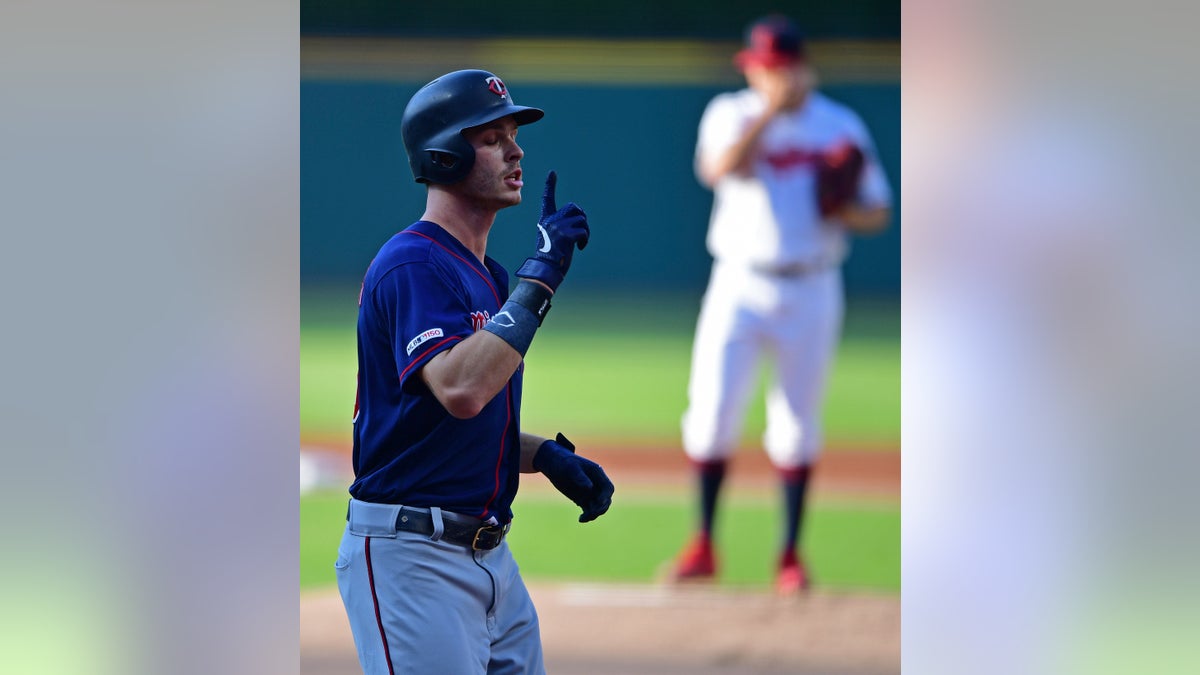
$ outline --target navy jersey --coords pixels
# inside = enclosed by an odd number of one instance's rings
[[[477,416],[465,420],[452,417],[426,386],[418,371],[434,356],[472,335],[497,312],[508,295],[508,273],[489,257],[484,264],[451,235],[434,223],[420,220],[391,238],[381,249],[367,270],[360,296],[358,326],[358,388],[353,431],[353,463],[355,479],[349,490],[354,498],[365,501],[440,508],[477,517],[509,523],[519,478],[519,415],[522,367]]]

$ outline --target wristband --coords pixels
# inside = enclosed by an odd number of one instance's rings
[[[524,357],[537,330],[549,309],[551,292],[534,283],[521,281],[500,311],[485,324],[482,329],[497,335]]]
[[[550,299],[553,292],[534,282],[521,280],[509,297],[508,302],[516,302],[532,312],[537,317],[538,325],[540,326],[551,307]]]

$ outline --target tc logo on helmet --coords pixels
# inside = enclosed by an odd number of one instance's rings
[[[500,78],[493,75],[485,79],[487,81],[489,90],[499,96],[505,96],[507,92],[506,86]]]

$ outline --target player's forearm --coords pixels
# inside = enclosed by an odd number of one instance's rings
[[[478,414],[504,387],[520,364],[545,313],[549,310],[553,289],[539,279],[521,278],[508,300],[494,316],[475,334],[435,357],[421,371],[430,389],[450,414],[458,419],[469,419]]]
[[[748,173],[752,165],[754,154],[757,150],[762,134],[773,115],[765,114],[751,122],[739,140],[723,152],[713,157],[704,159],[701,164],[701,175],[706,184],[710,187],[714,186],[720,179],[730,174],[743,174]]]
[[[520,435],[520,448],[521,452],[520,461],[520,473],[536,473],[537,471],[533,466],[533,459],[540,447],[547,439],[535,435],[522,432]]]
[[[422,377],[434,395],[452,416],[461,419],[473,418],[504,388],[522,361],[522,355],[503,340],[489,332],[479,331],[452,348],[437,355],[422,370]]]

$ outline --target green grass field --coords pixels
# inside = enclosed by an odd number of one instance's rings
[[[699,306],[699,295],[641,297],[636,300],[571,294],[562,292],[527,357],[522,422],[530,430],[562,430],[573,437],[677,449],[679,419],[685,406],[692,333]],[[691,496],[620,493],[612,510],[598,521],[580,526],[574,506],[556,494],[527,490],[518,497],[511,546],[528,580],[653,581],[660,565],[674,556],[692,527],[694,516]],[[827,445],[897,449],[900,437],[899,307],[896,302],[849,302],[844,337],[832,375],[825,410]],[[356,374],[355,325],[357,289],[304,289],[301,308],[301,438],[348,443]],[[816,500],[805,525],[804,542],[816,578],[823,587],[899,590],[900,581],[900,505],[829,503]],[[723,503],[716,528],[722,551],[722,583],[763,586],[770,581],[780,526],[776,494],[750,498],[732,493]],[[301,588],[333,584],[333,564],[344,523],[347,494],[340,491],[304,495],[299,502]],[[747,416],[745,440],[754,442],[763,428],[762,388]]]
[[[560,429],[576,436],[651,444],[677,444],[680,418],[685,406],[692,335],[699,298],[666,295],[632,302],[586,297],[565,297],[555,304],[527,357],[522,420],[527,429]],[[850,303],[844,336],[831,377],[825,411],[826,435],[829,445],[898,447],[900,410],[899,318],[896,303]],[[354,292],[342,292],[340,305],[328,292],[302,305],[301,358],[301,438],[348,438],[354,398],[356,366]],[[760,437],[764,422],[762,386],[747,415],[744,437],[750,442]]]
[[[677,553],[693,522],[690,500],[648,495],[618,496],[611,511],[590,524],[577,523],[578,509],[555,493],[521,494],[513,508],[517,515],[508,539],[525,577],[532,580],[596,580],[649,583],[655,579],[659,566]],[[897,591],[900,585],[900,515],[898,505],[853,505],[816,502],[807,521],[804,542],[814,574],[822,586]],[[730,498],[718,517],[717,534],[721,549],[721,584],[765,587],[771,580],[780,524],[777,505],[770,499]],[[300,588],[312,588],[335,583],[333,563],[345,523],[346,495],[340,492],[321,492],[301,497]]]

